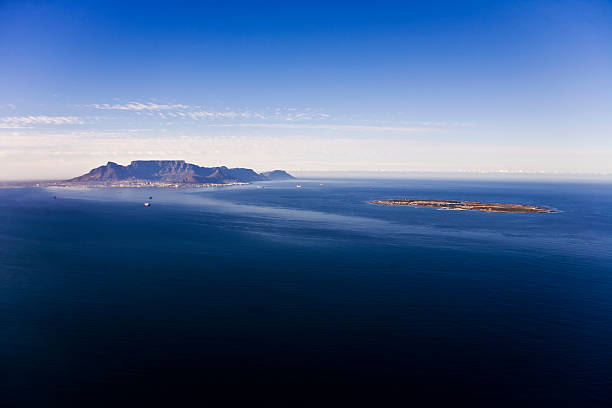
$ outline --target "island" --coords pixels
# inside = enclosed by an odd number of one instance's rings
[[[286,180],[295,178],[284,170],[276,170],[260,173],[248,168],[229,168],[225,166],[209,167],[204,167],[181,160],[136,160],[125,166],[112,162],[93,169],[87,173],[71,179],[56,181],[46,181],[27,183],[16,183],[4,186],[21,187],[25,186],[40,187],[121,187],[132,188],[147,187],[180,188],[185,187],[196,188],[250,184],[252,182]]]
[[[550,213],[555,212],[553,209],[531,205],[515,204],[493,203],[477,202],[453,200],[427,200],[405,199],[391,199],[389,200],[375,200],[369,201],[369,203],[386,205],[399,206],[428,207],[434,207],[443,210],[466,210],[501,213]]]

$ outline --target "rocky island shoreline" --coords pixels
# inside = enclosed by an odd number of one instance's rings
[[[539,206],[516,204],[492,203],[477,202],[453,200],[425,200],[403,199],[392,199],[390,200],[375,200],[369,201],[369,203],[386,205],[399,206],[428,207],[433,207],[442,210],[466,210],[501,213],[550,213],[555,212],[555,210]]]

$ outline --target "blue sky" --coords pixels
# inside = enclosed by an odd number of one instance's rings
[[[136,159],[183,159],[203,165],[245,166],[261,170],[284,168],[298,173],[312,171],[419,171],[612,173],[612,3],[603,1],[471,2],[223,2],[4,1],[0,1],[0,179],[69,177],[111,160],[123,163]]]

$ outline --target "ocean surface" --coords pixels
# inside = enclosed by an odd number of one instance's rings
[[[140,406],[156,402],[203,405],[355,406],[430,406],[443,403],[449,406],[612,406],[612,184],[401,180],[302,180],[299,190],[293,181],[196,190],[146,189],[0,189],[0,402],[12,406]],[[558,209],[552,214],[505,214],[372,205],[367,200],[407,197],[532,204]]]

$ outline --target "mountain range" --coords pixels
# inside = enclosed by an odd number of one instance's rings
[[[208,183],[221,184],[240,182],[246,182],[293,179],[294,177],[282,170],[276,170],[262,173],[258,173],[251,169],[245,168],[229,168],[224,166],[216,167],[203,167],[180,160],[146,160],[132,161],[129,165],[125,166],[113,162],[109,162],[105,165],[98,167],[83,175],[65,181],[69,182],[98,183],[107,183],[125,181],[147,181],[181,183],[191,183],[204,184]]]

